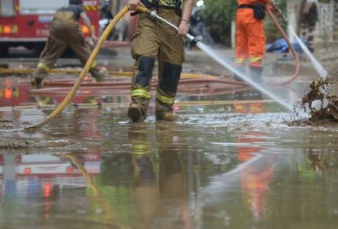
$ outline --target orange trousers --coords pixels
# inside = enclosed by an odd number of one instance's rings
[[[251,67],[262,67],[262,60],[264,56],[265,52],[266,37],[264,31],[264,20],[256,19],[253,14],[253,9],[249,8],[237,9],[236,20],[236,42],[235,65],[238,66],[245,66],[248,60]]]

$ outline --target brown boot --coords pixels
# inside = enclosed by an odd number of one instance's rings
[[[107,76],[108,72],[106,68],[104,67],[102,67],[99,72],[97,76],[95,78],[96,82],[101,82],[105,80],[103,79]]]
[[[173,121],[177,119],[178,117],[178,116],[170,112],[160,112],[156,114],[156,120],[171,121]]]
[[[37,77],[33,77],[30,82],[32,87],[36,89],[38,89],[42,87],[42,81],[43,79]]]
[[[140,122],[144,121],[145,117],[145,115],[143,113],[141,105],[136,103],[132,103],[132,105],[131,103],[128,109],[128,116],[131,120],[133,122]]]

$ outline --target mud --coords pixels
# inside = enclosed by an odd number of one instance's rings
[[[294,122],[293,125],[303,125],[307,124],[312,125],[317,125],[324,124],[328,122],[338,122],[338,98],[335,92],[336,87],[338,80],[329,75],[328,77],[315,80],[310,83],[308,91],[303,97],[299,103],[295,105],[295,110],[298,115],[302,112],[309,114],[309,118],[299,121]]]

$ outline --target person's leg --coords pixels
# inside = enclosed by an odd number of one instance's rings
[[[131,103],[128,109],[128,117],[134,122],[142,121],[146,118],[147,111],[151,96],[150,90],[151,86],[151,82],[153,70],[157,56],[159,47],[158,37],[155,26],[155,22],[145,15],[141,14],[140,17],[138,27],[135,36],[133,37],[131,50],[132,56],[135,60],[134,67],[132,82],[131,99]]]
[[[264,30],[264,21],[262,20],[258,20],[254,23],[250,24],[248,24],[248,28],[249,50],[249,55],[250,71],[252,78],[255,82],[262,82],[262,77],[263,67],[262,62],[265,52],[265,46],[266,40]]]
[[[248,56],[248,42],[245,24],[243,22],[243,16],[238,12],[237,11],[236,20],[236,38],[235,57],[234,66],[237,71],[241,74],[244,75],[245,73],[245,69]],[[244,81],[241,77],[236,74],[234,74],[234,79],[237,81]]]
[[[156,119],[159,120],[173,121],[176,117],[173,113],[173,107],[175,100],[178,86],[182,69],[182,64],[184,60],[184,42],[183,37],[177,35],[177,31],[161,23],[158,29],[161,39],[161,45],[159,55],[159,62],[158,66],[159,70],[158,77],[158,85],[156,95]],[[178,15],[172,10],[163,10],[159,12],[163,18],[170,18],[173,24],[180,24],[180,19]]]
[[[67,46],[62,40],[56,39],[53,37],[54,32],[52,27],[51,33],[45,45],[44,49],[40,55],[40,59],[36,69],[34,73],[34,76],[31,81],[31,84],[36,87],[41,87],[41,84],[44,78],[47,77],[48,73],[50,70],[54,65],[58,58],[60,57]],[[58,32],[57,30],[56,33]]]
[[[79,31],[77,26],[74,25],[74,28],[72,28],[72,34],[69,38],[68,43],[69,46],[73,51],[76,56],[80,61],[83,65],[85,65],[91,54],[87,45],[85,41],[85,39],[81,32]],[[104,79],[107,73],[105,69],[101,69],[101,71],[97,66],[97,62],[95,59],[91,65],[90,72],[93,78],[95,78],[96,82],[102,82]]]

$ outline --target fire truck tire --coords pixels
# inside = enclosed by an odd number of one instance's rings
[[[4,44],[0,43],[0,58],[4,58],[8,56],[9,50],[9,46],[6,44]]]

